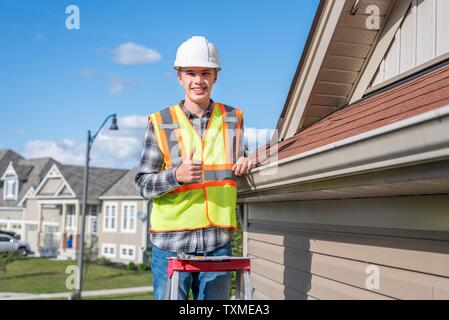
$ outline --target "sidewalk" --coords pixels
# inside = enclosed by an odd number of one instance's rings
[[[0,300],[29,300],[36,299],[59,298],[68,298],[73,292],[63,292],[57,293],[39,294],[21,293],[15,292],[0,292]],[[148,286],[146,287],[120,288],[116,289],[95,290],[87,291],[82,291],[82,296],[98,296],[111,295],[132,293],[149,292],[153,292],[153,286]]]

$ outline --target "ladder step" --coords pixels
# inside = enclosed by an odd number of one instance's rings
[[[253,287],[251,283],[250,276],[251,265],[249,261],[253,258],[229,257],[203,257],[198,259],[192,258],[188,259],[180,258],[169,258],[167,271],[168,275],[168,279],[166,295],[166,299],[174,300],[178,300],[179,282],[179,272],[213,272],[236,271],[236,292],[235,299],[240,299],[253,300]]]

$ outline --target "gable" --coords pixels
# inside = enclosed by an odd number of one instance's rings
[[[311,39],[309,44],[305,48],[282,113],[277,125],[280,140],[286,139],[346,105],[351,97],[373,49],[391,14],[397,7],[397,3],[402,4],[410,0],[389,1],[375,0],[349,0],[343,1],[327,0],[322,2],[323,9],[318,13],[317,24],[313,27],[309,36]],[[373,28],[367,28],[367,21],[374,16],[370,8],[374,5],[379,10],[374,14],[378,24]]]
[[[1,177],[0,180],[4,180],[11,177],[17,178],[18,176],[15,170],[12,162],[10,162],[7,168]]]
[[[72,195],[72,193],[66,185],[64,185],[64,186],[60,192],[59,191],[59,195]]]
[[[64,177],[56,164],[53,164],[49,171],[36,189],[35,196],[42,196],[46,197],[50,196],[54,197],[61,196],[72,196],[72,197],[76,196],[71,187],[67,181]]]
[[[35,188],[34,187],[30,187],[23,197],[22,198],[18,204],[18,206],[23,207],[25,203],[28,198],[33,196],[35,192]]]
[[[405,75],[411,71],[418,71],[415,69],[421,66],[425,67],[430,61],[438,62],[438,58],[444,59],[449,57],[449,19],[446,17],[449,12],[449,1],[445,0],[412,0],[412,4],[409,9],[389,48],[378,67],[375,75],[372,80],[371,85],[374,89],[398,79],[398,76]]]
[[[63,178],[49,178],[51,179],[47,179],[46,181],[40,189],[37,195],[55,195],[57,191],[62,187],[60,186],[64,183],[62,179]]]

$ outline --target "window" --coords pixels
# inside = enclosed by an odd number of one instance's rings
[[[135,203],[123,203],[122,208],[122,231],[124,232],[135,233],[136,231],[136,207],[137,207]]]
[[[120,248],[120,258],[122,259],[131,260],[135,260],[135,246],[131,245],[121,245]]]
[[[97,233],[97,216],[91,216],[90,221],[90,233],[94,235],[98,234]]]
[[[129,210],[128,206],[124,206],[123,211],[123,230],[129,229],[128,228],[128,215],[129,217],[128,208]]]
[[[0,242],[10,242],[12,238],[8,236],[4,235],[2,236],[0,236]]]
[[[0,230],[7,230],[8,226],[6,223],[0,223]]]
[[[71,230],[76,230],[76,220],[75,209],[75,205],[67,205],[66,210],[67,208],[66,217],[66,229]]]
[[[111,229],[115,229],[116,212],[116,206],[111,206],[111,210],[110,223],[110,227]]]
[[[95,217],[98,213],[98,206],[96,205],[88,205],[88,214],[91,215],[95,215]]]
[[[102,251],[102,255],[105,257],[112,258],[116,258],[116,245],[114,244],[106,244],[106,243],[102,245],[103,250]]]
[[[11,231],[15,232],[16,234],[20,235],[22,230],[22,225],[17,223],[13,223],[12,225],[11,223]]]
[[[18,190],[18,179],[14,177],[12,178],[6,178],[4,184],[4,199],[7,200],[17,200]]]
[[[110,222],[109,223],[110,219],[110,206],[106,206],[105,209],[105,229],[109,228]]]
[[[117,228],[116,226],[117,214],[117,204],[113,203],[106,203],[104,206],[104,218],[103,223],[104,231],[109,232],[115,232]]]

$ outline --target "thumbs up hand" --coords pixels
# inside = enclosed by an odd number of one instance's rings
[[[181,165],[177,168],[175,172],[177,181],[181,183],[190,183],[197,182],[201,180],[202,174],[202,165],[201,161],[193,160],[193,156],[195,152],[195,148],[193,148],[186,159],[184,159]]]

